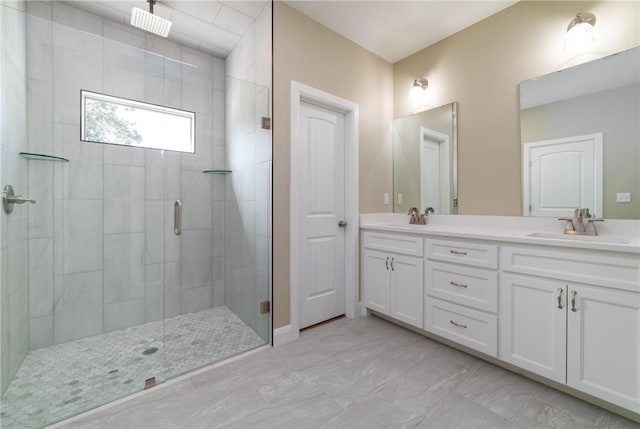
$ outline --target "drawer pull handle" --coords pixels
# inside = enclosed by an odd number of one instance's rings
[[[394,271],[395,271],[394,264],[394,259],[392,256],[391,261],[391,270]]]
[[[465,328],[466,330],[467,326],[467,325],[457,323],[452,320],[450,320],[450,323],[455,326],[458,327]]]
[[[389,268],[389,257],[386,257],[385,264],[387,271]]]
[[[559,309],[563,309],[562,302],[562,298],[563,290],[562,288],[558,288],[558,296],[557,300],[558,302],[558,306],[557,306]]]
[[[577,293],[574,289],[571,293],[572,294],[571,305],[572,305],[571,310],[572,312],[576,312],[577,311],[576,306],[576,297]]]
[[[450,280],[450,284],[457,287],[466,288],[469,286],[465,284],[461,284],[451,281]]]
[[[458,251],[451,249],[450,252],[451,254],[460,255],[464,256],[468,254],[467,253],[466,251]]]

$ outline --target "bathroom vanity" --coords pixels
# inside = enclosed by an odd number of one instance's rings
[[[563,223],[553,219],[494,216],[429,216],[428,225],[408,225],[407,216],[395,214],[361,215],[361,301],[368,310],[404,324],[424,334],[444,341],[526,375],[552,381],[552,385],[618,411],[627,410],[640,419],[640,221],[605,221],[599,228],[601,235],[593,237],[571,237],[562,235]]]

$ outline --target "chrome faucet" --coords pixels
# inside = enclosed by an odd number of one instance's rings
[[[576,208],[574,211],[574,218],[560,218],[559,220],[566,221],[564,232],[564,234],[583,235],[589,235],[596,236],[598,235],[594,221],[595,222],[599,222],[604,221],[604,219],[591,217],[591,215],[588,208]],[[585,220],[587,221],[585,226]]]
[[[426,225],[426,220],[424,215],[421,215],[416,207],[413,207],[409,209],[408,215],[411,215],[409,223],[412,224]]]

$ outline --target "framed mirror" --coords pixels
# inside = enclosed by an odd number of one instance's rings
[[[406,213],[412,207],[416,207],[422,212],[428,207],[432,207],[437,214],[456,214],[458,209],[457,198],[457,102],[448,104],[394,120],[393,149],[394,153],[393,160],[393,207],[395,213]]]
[[[640,219],[640,46],[626,51],[520,83],[521,128],[523,187],[523,215],[560,217],[571,216],[575,208],[589,208],[593,216],[614,219]]]

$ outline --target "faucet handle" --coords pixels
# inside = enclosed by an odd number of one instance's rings
[[[566,231],[575,231],[575,226],[572,218],[558,218],[558,220],[562,221],[566,221],[565,230]]]
[[[419,213],[418,209],[415,207],[411,207],[408,212],[407,214],[410,215]]]
[[[435,213],[435,209],[434,211],[433,207],[426,207],[425,211],[425,215],[428,216],[430,214],[431,214]]]

